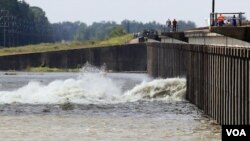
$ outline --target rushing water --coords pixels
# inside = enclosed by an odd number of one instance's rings
[[[220,126],[208,117],[204,115],[195,106],[184,100],[186,87],[186,80],[181,78],[167,79],[159,79],[153,80],[145,74],[125,73],[105,73],[95,68],[83,68],[82,73],[27,73],[21,72],[14,75],[6,75],[0,72],[0,140],[66,140],[134,140],[189,140],[193,141],[208,140],[220,140]]]

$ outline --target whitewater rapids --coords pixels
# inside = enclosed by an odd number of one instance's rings
[[[131,73],[110,73],[91,67],[84,67],[80,73],[36,73],[18,72],[14,75],[7,75],[3,72],[0,72],[0,132],[0,140],[18,140],[22,141],[33,140],[107,140],[111,141],[122,140],[185,140],[200,141],[221,140],[220,127],[214,124],[213,120],[206,116],[194,105],[184,99],[186,91],[186,80],[183,78],[159,79],[152,79],[145,74]]]
[[[64,80],[56,80],[49,83],[45,85],[40,82],[36,81],[31,81],[26,85],[22,87],[15,90],[9,91],[0,91],[0,104],[62,104],[68,102],[76,104],[113,104],[129,102],[142,101],[151,101],[158,100],[167,102],[180,101],[184,99],[186,91],[186,80],[183,78],[161,79],[151,80],[146,80],[135,86],[133,89],[122,92],[122,88],[121,84],[117,84],[113,79],[109,78],[105,72],[96,68],[91,67],[87,66],[89,67],[84,67],[78,77]]]

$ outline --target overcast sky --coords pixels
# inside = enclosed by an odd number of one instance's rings
[[[175,18],[178,20],[190,20],[195,22],[199,26],[205,26],[206,24],[205,19],[208,18],[211,11],[212,0],[24,0],[32,6],[39,6],[46,12],[47,16],[52,23],[65,21],[81,21],[90,24],[95,21],[99,22],[102,21],[115,21],[119,23],[125,19],[140,21],[145,22],[154,21],[161,22],[163,25],[168,18],[172,19]],[[250,14],[250,0],[216,0],[216,12],[245,12],[248,19]]]

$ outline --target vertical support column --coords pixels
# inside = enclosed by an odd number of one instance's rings
[[[209,104],[208,109],[208,114],[211,115],[212,115],[212,76],[211,78],[212,74],[212,49],[209,45],[208,51],[209,49],[208,60],[209,61],[208,64],[209,64],[208,67],[208,106]]]
[[[250,49],[248,49],[247,52],[247,61],[246,59],[247,67],[247,71],[246,74],[247,72],[246,78],[247,76],[247,116],[248,126],[250,123]]]
[[[214,117],[216,117],[215,114],[215,108],[217,108],[217,106],[215,102],[215,96],[216,86],[215,82],[216,78],[215,76],[216,72],[215,74],[216,67],[215,69],[216,64],[215,53],[215,47],[214,45],[212,49],[213,53],[212,51],[213,54],[212,59],[212,76],[211,74],[212,80],[212,117],[216,118]]]
[[[222,61],[223,66],[222,73],[222,77],[223,81],[222,86],[222,109],[221,109],[223,113],[222,119],[221,123],[223,124],[227,123],[225,122],[226,120],[226,109],[227,111],[226,106],[226,93],[227,95],[226,90],[226,82],[227,84],[226,75],[227,71],[226,67],[227,63],[226,65],[227,61],[226,63],[227,58],[226,49],[224,46],[222,49],[223,60]]]
[[[243,110],[244,108],[243,112],[244,116],[244,125],[247,125],[248,123],[248,111],[249,113],[248,108],[248,83],[249,82],[248,75],[249,77],[248,70],[248,50],[247,49],[243,50],[244,52],[243,68],[243,77],[242,75],[243,79],[243,97],[244,105]]]
[[[232,55],[233,49],[231,48],[229,48],[229,60],[228,64],[229,64],[228,68],[229,72],[228,76],[229,78],[228,91],[229,89],[228,96],[228,110],[229,114],[228,114],[229,116],[228,117],[227,124],[232,125],[233,125],[233,117],[232,119],[233,115],[232,112],[233,110],[232,103],[233,87],[233,60]]]

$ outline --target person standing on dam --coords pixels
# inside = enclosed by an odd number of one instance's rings
[[[177,30],[177,22],[175,18],[172,23],[173,25],[173,32],[176,32]]]
[[[237,26],[237,23],[235,15],[233,15],[232,21],[232,25],[235,26]]]
[[[223,26],[224,24],[224,16],[221,14],[220,14],[217,19],[218,21],[219,26]]]
[[[170,32],[171,30],[171,24],[172,26],[171,21],[169,18],[166,23],[167,25],[167,31]]]

